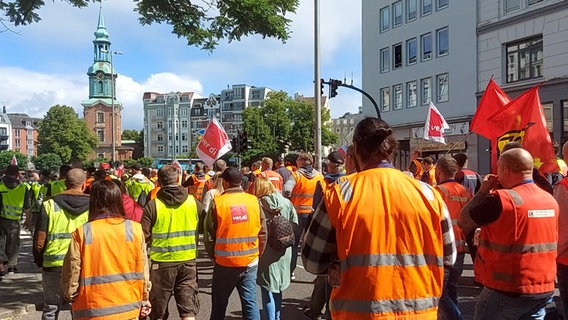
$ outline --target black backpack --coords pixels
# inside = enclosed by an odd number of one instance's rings
[[[267,220],[268,243],[274,250],[278,251],[282,251],[295,244],[294,227],[292,223],[287,219],[280,214],[280,209],[275,210],[269,209],[263,207],[264,211],[269,213],[272,217]]]

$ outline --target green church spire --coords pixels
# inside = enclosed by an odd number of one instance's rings
[[[109,35],[106,29],[104,22],[103,10],[102,5],[102,1],[100,7],[98,22],[98,26],[97,29],[94,34],[96,38],[95,41],[106,41],[108,42]]]

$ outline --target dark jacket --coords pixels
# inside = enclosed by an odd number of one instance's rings
[[[89,210],[89,203],[90,197],[88,195],[76,190],[67,190],[62,193],[56,195],[51,199],[63,210],[72,215],[79,215]],[[41,206],[39,217],[37,221],[34,236],[34,244],[33,249],[34,261],[39,267],[43,267],[43,256],[47,241],[47,236],[49,223],[47,214],[43,205]]]

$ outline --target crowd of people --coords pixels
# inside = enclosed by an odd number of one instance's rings
[[[42,319],[56,319],[64,303],[70,303],[74,319],[112,318],[117,319],[173,319],[168,306],[173,295],[180,319],[195,320],[200,308],[197,265],[199,236],[213,265],[210,320],[224,319],[230,295],[237,288],[244,319],[281,319],[282,295],[294,279],[299,254],[306,270],[316,275],[311,295],[302,312],[311,319],[463,319],[457,290],[467,253],[472,257],[476,282],[483,286],[475,308],[475,319],[544,319],[546,305],[551,302],[557,280],[565,312],[568,305],[568,234],[562,226],[568,225],[568,178],[562,178],[562,172],[540,174],[531,154],[518,143],[508,143],[499,155],[497,173],[482,176],[467,167],[467,154],[461,153],[434,158],[413,152],[410,166],[403,171],[392,166],[398,144],[388,123],[376,118],[366,118],[356,126],[352,143],[345,152],[335,151],[326,156],[324,173],[315,169],[312,155],[300,152],[294,164],[265,157],[239,170],[218,159],[211,169],[199,162],[190,172],[182,172],[178,166],[166,165],[157,170],[133,166],[128,173],[115,176],[107,164],[94,171],[62,166],[57,179],[21,172],[16,165],[8,165],[0,184],[0,274],[17,272],[20,222],[33,232],[33,258],[42,271],[44,302]],[[568,158],[568,143],[563,146],[563,156]],[[262,301],[256,301],[259,288]]]

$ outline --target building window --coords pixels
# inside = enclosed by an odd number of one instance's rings
[[[448,75],[446,72],[445,74],[441,74],[436,76],[437,90],[437,102],[444,102],[449,100],[449,88]]]
[[[421,53],[422,61],[426,61],[431,59],[432,57],[432,37],[431,33],[429,33],[421,35]]]
[[[411,65],[416,63],[417,61],[417,42],[416,38],[412,38],[412,39],[407,40],[406,44],[407,58],[407,65]]]
[[[100,159],[103,159],[105,157],[104,153],[100,153],[98,155],[97,153],[97,157]]]
[[[381,111],[386,112],[390,111],[390,88],[388,87],[384,88],[381,88],[380,90],[381,102]]]
[[[380,50],[380,67],[381,73],[385,73],[389,71],[390,71],[390,53],[389,48],[384,48]]]
[[[336,133],[339,134],[340,132],[340,128],[336,128]]]
[[[421,12],[422,16],[428,15],[431,14],[432,10],[432,0],[421,0]]]
[[[553,124],[552,117],[553,103],[551,102],[547,103],[542,103],[543,112],[545,117],[548,132],[552,133],[553,131]]]
[[[188,151],[188,146],[187,145],[183,145],[182,147],[182,151],[183,153],[187,153]]]
[[[98,129],[97,132],[97,137],[100,142],[103,142],[105,139],[104,134],[104,130],[102,129]]]
[[[393,110],[397,110],[402,109],[403,103],[403,88],[402,84],[398,84],[393,86],[394,97],[393,102]]]
[[[164,146],[158,146],[157,149],[158,153],[164,153]]]
[[[520,9],[521,5],[521,0],[505,0],[505,13],[509,13]]]
[[[104,113],[102,112],[97,112],[96,117],[97,115],[97,119],[96,122],[98,123],[102,123],[106,122],[104,120]]]
[[[16,147],[20,147],[21,145],[21,141],[18,139],[15,140],[15,145]]]
[[[156,115],[159,117],[163,117],[164,115],[164,110],[161,108],[156,110]]]
[[[398,69],[402,67],[402,44],[398,43],[400,44],[395,44],[393,47],[393,69]]]
[[[416,107],[417,105],[417,85],[416,81],[410,81],[412,82],[407,82],[406,86],[407,92],[407,107],[409,108]]]
[[[163,141],[164,139],[164,138],[163,134],[157,134],[157,141]]]
[[[428,105],[431,100],[432,94],[431,87],[431,78],[424,78],[426,79],[421,79],[421,104],[424,105]]]
[[[168,120],[168,128],[170,128],[171,130],[172,126],[172,120]]]
[[[402,0],[400,0],[393,3],[393,27],[397,27],[402,25],[403,19],[403,7]]]
[[[188,114],[188,109],[187,107],[183,107],[181,108],[180,109],[180,116],[187,116]]]
[[[448,7],[449,1],[447,0],[437,0],[437,10],[440,10]]]
[[[188,121],[184,120],[182,120],[181,124],[182,122],[182,128],[187,128],[188,126]]]
[[[507,83],[523,80],[542,77],[543,53],[543,45],[542,36],[507,45],[506,49],[507,51]]]
[[[446,27],[436,31],[437,39],[437,55],[439,56],[443,56],[449,53],[449,37],[448,28]]]
[[[417,0],[406,0],[407,20],[408,21],[412,21],[416,19],[417,15]]]
[[[19,138],[21,136],[21,132],[20,129],[15,129],[14,131],[15,137]]]
[[[171,141],[172,139],[172,135],[170,132],[168,135],[168,141]]]
[[[162,129],[163,127],[163,121],[157,121],[157,127],[158,129]]]
[[[528,4],[529,6],[537,4],[543,2],[543,0],[528,0]]]
[[[388,31],[390,28],[390,9],[388,6],[381,9],[380,10],[380,31],[383,32]]]
[[[187,141],[188,139],[187,133],[182,133],[181,138],[182,136],[182,141]]]

